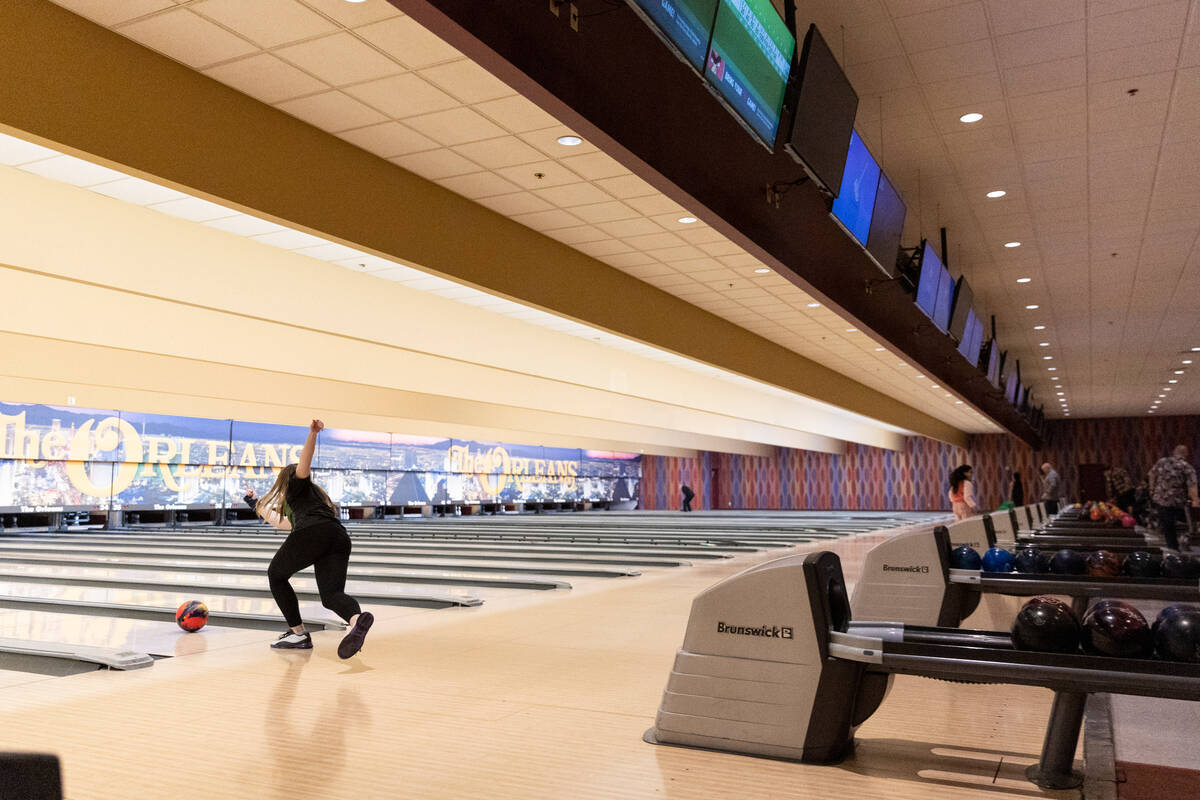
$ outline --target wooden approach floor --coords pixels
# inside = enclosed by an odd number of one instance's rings
[[[818,798],[900,800],[1078,797],[1078,792],[1043,792],[1023,779],[1024,768],[1037,759],[1051,700],[1050,691],[1010,686],[956,684],[901,677],[881,709],[860,730],[857,756],[840,766],[820,767],[644,744],[641,737],[652,722],[695,593],[754,562],[780,556],[779,551],[619,581],[577,580],[575,591],[525,595],[473,609],[430,611],[381,607],[364,653],[347,663],[336,659],[337,632],[315,633],[315,651],[285,655],[244,639],[205,650],[203,635],[188,636],[192,655],[160,661],[152,669],[0,683],[0,749],[53,751],[63,759],[67,797],[76,800],[263,798],[520,798]],[[878,536],[835,542],[849,580]]]

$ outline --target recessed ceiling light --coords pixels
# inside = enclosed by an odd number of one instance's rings
[[[914,376],[916,379],[924,379],[924,375],[920,374],[918,374]]]
[[[1058,380],[1060,379],[1059,376],[1051,376],[1051,380]]]
[[[1050,371],[1056,371],[1057,369],[1057,367],[1048,367],[1047,370]]]
[[[572,147],[582,145],[582,140],[580,137],[573,135],[558,136],[557,143],[563,146]],[[361,2],[364,0],[347,0],[350,2]]]
[[[1021,246],[1021,242],[1015,241],[1005,242],[1004,247],[1007,248],[1015,248]]]
[[[1059,396],[1061,396],[1065,395],[1065,392],[1060,392],[1062,391],[1055,393]]]
[[[1006,195],[1006,190],[994,190],[988,192],[986,196],[990,198],[994,199],[1002,197]]]
[[[1186,359],[1181,361],[1182,364],[1189,365],[1193,363],[1191,359]]]
[[[944,396],[948,398],[952,397],[953,396],[949,393],[946,393]]]
[[[938,385],[935,384],[930,386],[931,389],[937,389],[942,388]]]
[[[850,333],[857,332],[858,329],[854,328],[847,328],[845,332]]]
[[[815,308],[820,307],[821,304],[816,302],[806,304],[808,308]]]
[[[954,404],[963,404],[963,401],[959,400],[954,402],[956,403]]]
[[[885,348],[881,347],[877,347],[874,349],[876,352],[880,352],[885,350]]]
[[[1170,384],[1177,384],[1178,382],[1178,380],[1174,379],[1172,379],[1167,382]]]
[[[766,274],[772,271],[768,268],[758,268],[753,271],[757,274]]]
[[[1040,345],[1038,346],[1045,347],[1051,346],[1049,342],[1042,342],[1038,344]]]
[[[1028,310],[1035,310],[1039,308],[1039,305],[1035,304],[1031,304],[1024,307]]]
[[[1184,374],[1185,370],[1179,369],[1181,370],[1176,370],[1175,369],[1174,374],[1179,375]]]
[[[1053,356],[1042,356],[1043,360],[1052,360],[1053,358]]]
[[[1191,350],[1193,352],[1200,352],[1200,347],[1192,347]]]
[[[682,224],[692,224],[697,222],[699,220],[697,218],[690,216],[679,217],[678,222]]]
[[[1166,396],[1165,394],[1161,394],[1157,396],[1160,398],[1165,398]]]
[[[1034,330],[1041,331],[1039,330],[1043,330],[1047,327],[1044,325],[1036,325],[1035,327],[1034,325]]]
[[[1019,284],[1025,284],[1031,282],[1031,278],[1027,277],[1017,278],[1016,282]]]
[[[982,120],[983,116],[982,113],[972,112],[962,115],[960,118],[960,122],[970,124]]]
[[[1163,390],[1164,392],[1168,392],[1172,390],[1172,387],[1168,386],[1169,387],[1164,387]]]

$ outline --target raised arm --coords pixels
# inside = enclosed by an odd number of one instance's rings
[[[243,499],[252,510],[276,529],[284,531],[291,531],[291,524],[289,519],[273,511],[269,510],[264,514],[259,512],[257,507],[255,491],[247,485]]]
[[[300,454],[295,476],[302,479],[310,477],[311,471],[311,465],[315,450],[317,436],[324,427],[322,420],[313,419],[311,423],[306,441]]]

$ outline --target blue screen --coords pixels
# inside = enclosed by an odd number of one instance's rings
[[[974,309],[969,309],[963,337],[959,345],[958,350],[973,366],[977,366],[982,342],[982,324],[976,315]]]
[[[833,205],[833,213],[861,245],[866,245],[870,232],[871,222],[880,175],[879,167],[856,132],[852,132],[851,139],[840,191]]]
[[[703,71],[718,0],[629,0],[656,28],[674,46],[682,57],[697,71]]]
[[[921,310],[932,319],[936,304],[938,284],[944,269],[939,258],[930,244],[926,242],[924,246],[921,262],[921,268],[916,299],[916,303]]]
[[[1000,369],[999,346],[997,341],[993,338],[990,343],[989,348],[987,375],[988,380],[994,387],[999,388],[1000,380]]]
[[[948,331],[954,291],[954,282],[948,270],[943,267],[939,279],[935,306],[932,318],[935,325],[944,331]]]

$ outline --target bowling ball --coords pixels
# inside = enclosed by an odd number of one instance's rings
[[[1049,568],[1048,560],[1038,549],[1031,547],[1027,547],[1020,551],[1014,558],[1014,568],[1016,572],[1026,574],[1046,573]]]
[[[1069,606],[1055,597],[1034,597],[1024,605],[1015,618],[1011,631],[1013,644],[1017,649],[1046,652],[1073,653],[1077,651],[1081,635],[1080,624]]]
[[[1126,513],[1121,516],[1121,522],[1123,527],[1128,528],[1134,528],[1136,524],[1136,519],[1130,514]]]
[[[202,602],[194,600],[186,602],[179,606],[176,613],[176,621],[180,628],[187,632],[194,632],[200,630],[207,622],[209,613],[207,606]]]
[[[982,564],[982,559],[976,550],[966,545],[962,545],[954,549],[951,554],[950,561],[950,567],[956,569],[977,570],[981,568]]]
[[[1120,574],[1122,565],[1120,558],[1111,552],[1104,550],[1099,550],[1086,557],[1086,571],[1089,576],[1107,578],[1115,577]]]
[[[982,569],[987,572],[999,572],[1004,573],[1013,571],[1014,565],[1014,555],[1005,549],[997,547],[993,547],[988,550],[981,559]]]
[[[1093,506],[1089,512],[1089,518],[1094,521],[1098,521],[1102,519],[1104,512],[1097,506]]]
[[[1191,579],[1200,578],[1200,562],[1189,556],[1170,553],[1163,556],[1161,571],[1165,577],[1174,578]]]
[[[1081,643],[1086,651],[1101,655],[1121,657],[1144,657],[1150,655],[1153,647],[1153,638],[1149,624],[1137,609],[1125,602],[1114,600],[1101,600],[1090,608],[1083,620]]]
[[[1175,605],[1164,608],[1152,626],[1155,650],[1159,657],[1166,660],[1200,663],[1200,609],[1190,606]]]
[[[1161,561],[1147,551],[1135,551],[1127,557],[1123,566],[1123,573],[1131,577],[1146,578],[1159,577],[1161,572]]]
[[[1050,559],[1050,571],[1055,574],[1072,575],[1079,575],[1086,574],[1087,569],[1084,557],[1074,550],[1066,549],[1061,549]]]

